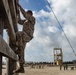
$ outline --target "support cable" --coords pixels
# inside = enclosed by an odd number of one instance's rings
[[[74,54],[76,57],[76,54],[70,42],[63,29],[60,23],[53,10],[49,3],[48,2],[49,7],[50,7],[53,14],[58,23],[64,34],[64,35],[66,38]]]

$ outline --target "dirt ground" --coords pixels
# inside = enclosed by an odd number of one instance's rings
[[[26,72],[25,75],[76,75],[76,68],[75,70],[71,70],[70,67],[68,70],[64,70],[64,69],[63,67],[61,71],[59,67],[46,67],[43,69],[34,69],[26,68],[25,71]]]
[[[63,66],[61,71],[60,68],[61,67],[44,67],[44,69],[36,69],[28,67],[25,67],[25,73],[23,74],[18,74],[21,75],[76,75],[76,69],[72,70],[71,69],[69,66],[68,70],[64,70]],[[5,75],[6,71],[6,69],[3,69],[3,74],[1,75]]]

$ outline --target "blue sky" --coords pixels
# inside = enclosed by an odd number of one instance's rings
[[[47,0],[20,0],[20,4],[21,4],[23,8],[29,9],[37,11],[41,10],[42,8],[47,11],[49,10],[46,8]]]
[[[53,49],[57,47],[58,47],[62,48],[63,54],[63,61],[67,61],[76,59],[76,58],[73,53],[71,48],[66,39],[63,32],[62,31],[55,18],[48,4],[49,3],[54,11],[54,12],[56,15],[63,28],[63,29],[67,36],[72,46],[76,53],[76,32],[75,34],[76,30],[76,0],[19,0],[20,5],[26,10],[30,9],[31,10],[33,11],[34,15],[34,16],[36,19],[35,29],[34,34],[34,38],[28,43],[27,44],[25,50],[25,60],[28,61],[33,61],[37,62],[42,61],[46,61],[50,62],[54,61]],[[22,28],[19,24],[19,30],[23,29]],[[23,19],[22,15],[21,16]]]

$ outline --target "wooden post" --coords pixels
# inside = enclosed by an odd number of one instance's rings
[[[17,69],[16,68],[16,61],[12,60],[13,59],[8,59],[7,64],[7,75],[13,75],[13,70]],[[15,50],[15,46],[13,44],[10,39],[10,35],[9,37],[9,44],[12,49]]]
[[[0,18],[0,34],[3,38],[3,29],[4,27],[2,22],[2,18]]]
[[[0,75],[2,75],[2,57],[0,52]]]
[[[13,75],[14,65],[14,61],[12,59],[8,59],[7,62],[7,75]]]
[[[0,18],[0,35],[3,36],[3,29],[2,18]],[[2,75],[2,54],[0,52],[0,75]]]

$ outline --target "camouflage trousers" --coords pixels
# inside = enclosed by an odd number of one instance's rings
[[[23,31],[20,31],[16,33],[16,42],[17,48],[18,54],[17,52],[19,59],[19,63],[24,63],[24,50],[27,42],[29,42],[31,37],[29,37],[27,33]]]

